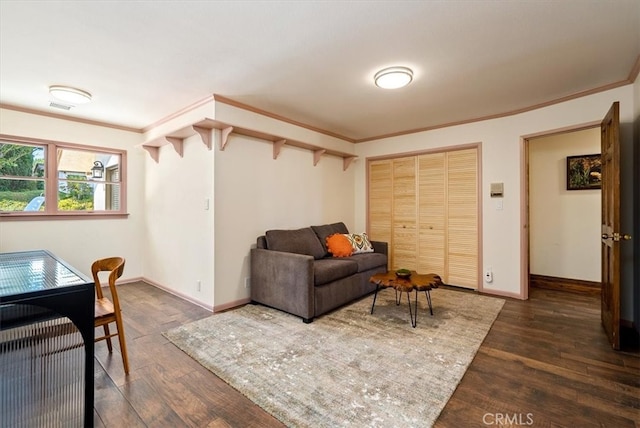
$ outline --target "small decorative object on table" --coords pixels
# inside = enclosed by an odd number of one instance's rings
[[[418,295],[418,291],[424,291],[426,296],[430,314],[433,315],[433,310],[430,293],[431,290],[437,288],[443,284],[441,277],[436,274],[420,274],[416,272],[405,269],[400,269],[394,272],[392,271],[385,273],[377,273],[370,277],[370,282],[377,284],[371,309],[371,315],[373,313],[377,296],[380,289],[390,287],[395,289],[396,295],[396,305],[399,305],[403,293],[407,292],[407,298],[409,305],[410,318],[411,326],[415,328],[417,323]],[[415,290],[415,297],[412,309],[410,298],[410,293]]]
[[[395,272],[395,274],[400,278],[407,278],[411,276],[411,271],[407,269],[400,269]]]

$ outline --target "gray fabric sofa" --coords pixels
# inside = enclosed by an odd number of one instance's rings
[[[350,233],[342,222],[293,230],[270,230],[258,238],[256,248],[251,250],[250,268],[251,272],[251,301],[281,310],[301,317],[305,323],[309,323],[318,316],[375,291],[375,285],[370,283],[369,279],[373,274],[387,271],[388,255],[388,246],[386,242],[372,241],[374,252],[353,255],[349,257],[332,257],[326,246],[326,237],[336,233]]]

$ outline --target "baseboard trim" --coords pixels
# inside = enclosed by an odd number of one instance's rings
[[[157,282],[145,277],[137,277],[133,278],[128,278],[117,283],[122,284],[126,284],[141,281],[160,289],[205,309],[213,313],[220,312],[245,305],[251,302],[251,298],[245,298],[212,307],[204,303],[185,294],[176,291]]]
[[[565,291],[580,294],[588,294],[592,295],[601,293],[601,286],[600,282],[555,277],[535,274],[530,274],[529,279],[530,287],[545,289]]]
[[[231,302],[225,304],[219,305],[213,307],[213,312],[215,313],[220,312],[231,309],[241,306],[245,305],[251,302],[251,298],[246,298],[242,299]]]
[[[142,277],[130,277],[132,278],[120,279],[117,282],[118,286],[120,284],[127,284],[141,281],[145,281],[146,280]]]
[[[481,289],[477,290],[479,293],[487,295],[492,295],[496,296],[512,298],[520,300],[526,300],[521,294],[517,293],[500,290],[488,288],[486,286]]]
[[[172,289],[143,276],[141,280],[168,293],[201,307],[213,313],[213,309],[211,306],[204,303],[185,294],[176,291]]]

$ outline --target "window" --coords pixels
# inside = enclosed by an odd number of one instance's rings
[[[47,141],[28,140],[14,137],[0,136],[0,213],[4,217],[43,217],[76,215],[80,216],[121,215],[126,214],[125,185],[125,175],[126,155],[125,151]]]

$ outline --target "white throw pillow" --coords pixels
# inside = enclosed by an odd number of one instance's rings
[[[374,249],[366,233],[362,232],[364,233],[358,234],[343,234],[350,242],[352,246],[353,250],[353,254],[365,253],[374,252]]]

